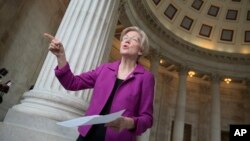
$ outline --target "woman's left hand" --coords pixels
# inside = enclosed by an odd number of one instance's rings
[[[134,120],[132,118],[126,117],[121,117],[111,122],[105,124],[106,128],[107,127],[113,128],[112,129],[120,132],[121,131],[124,129],[133,129],[134,127]]]

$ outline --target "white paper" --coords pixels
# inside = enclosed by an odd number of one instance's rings
[[[69,127],[75,127],[83,125],[89,125],[98,124],[107,123],[112,121],[118,118],[123,114],[125,110],[122,110],[120,111],[106,115],[98,115],[86,116],[79,118],[74,119],[61,122],[58,122],[57,124],[62,126]]]

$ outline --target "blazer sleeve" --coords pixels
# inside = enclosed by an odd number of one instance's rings
[[[75,91],[89,88],[93,88],[95,84],[96,80],[104,65],[102,65],[93,70],[86,72],[82,73],[79,75],[74,75],[71,70],[69,65],[68,62],[65,66],[59,69],[58,66],[55,69],[55,75],[59,81],[66,90],[70,90]]]
[[[133,117],[132,117],[134,121],[135,127],[133,130],[134,131],[136,135],[140,135],[147,130],[147,129],[152,127],[153,123],[153,105],[154,91],[155,81],[154,77],[151,73],[147,73],[147,77],[146,75],[143,81],[142,92],[140,99],[139,107],[138,112],[139,110],[139,116]]]

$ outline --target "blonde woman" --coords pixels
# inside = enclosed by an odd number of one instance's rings
[[[142,66],[138,62],[139,57],[145,54],[149,48],[148,37],[142,30],[135,26],[126,28],[123,30],[120,38],[121,42],[120,48],[121,60],[110,63],[103,64],[97,67],[96,69],[76,75],[72,73],[69,65],[66,59],[64,49],[62,44],[59,40],[48,34],[44,34],[52,40],[49,46],[49,50],[57,57],[58,65],[55,69],[55,74],[58,79],[65,89],[75,91],[84,89],[93,88],[93,93],[89,107],[84,115],[94,115],[98,114],[103,115],[119,111],[119,110],[126,109],[121,118],[106,124],[101,124],[90,126],[81,126],[78,128],[79,134],[77,141],[135,141],[137,135],[140,135],[152,126],[153,118],[153,105],[154,85],[155,83],[153,75]]]

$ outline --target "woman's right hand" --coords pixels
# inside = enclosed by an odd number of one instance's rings
[[[64,50],[63,45],[60,40],[59,40],[53,36],[47,33],[44,33],[44,36],[48,38],[49,40],[50,38],[50,42],[49,47],[48,49],[57,57],[59,57],[65,54]]]
[[[48,33],[44,33],[44,36],[48,38],[49,40],[50,38],[50,43],[48,48],[52,54],[54,54],[57,58],[58,63],[58,67],[64,67],[62,66],[66,65],[67,61],[66,60],[65,53],[63,45],[60,40],[49,34]]]

